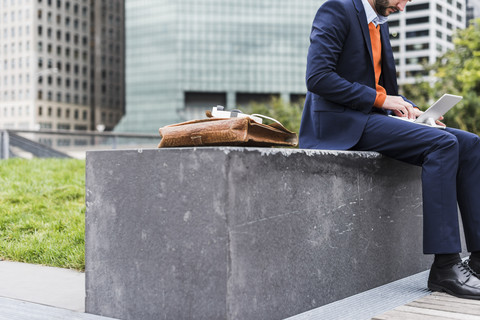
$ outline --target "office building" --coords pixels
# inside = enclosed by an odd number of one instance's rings
[[[467,15],[466,17],[467,27],[473,19],[475,19],[480,18],[480,1],[478,0],[466,0],[467,6]]]
[[[456,30],[465,28],[466,22],[466,4],[465,0],[417,0],[407,5],[406,10],[403,12],[391,15],[389,22],[391,41],[397,67],[398,80],[399,84],[410,83],[414,83],[418,77],[433,80],[424,69],[424,64],[431,64],[435,62],[437,58],[449,49],[453,48],[453,37]]]
[[[123,0],[108,1],[103,0],[0,0],[0,29],[0,128],[33,129],[93,130],[99,125],[108,130],[113,128],[124,114],[124,7]]]
[[[159,127],[188,119],[204,117],[204,111],[218,104],[230,109],[243,106],[252,101],[266,102],[271,96],[278,96],[287,101],[296,101],[306,94],[305,76],[306,62],[311,25],[316,12],[324,0],[304,0],[300,1],[280,0],[126,0],[126,37],[127,113],[115,130],[121,131],[157,133]]]

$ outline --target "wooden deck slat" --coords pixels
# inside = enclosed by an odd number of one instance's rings
[[[441,310],[431,309],[419,308],[406,305],[407,306],[401,306],[397,308],[396,309],[400,311],[404,311],[412,313],[416,313],[420,314],[436,316],[440,318],[441,320],[441,317],[445,318],[449,318],[463,320],[480,320],[480,316],[454,312]]]
[[[446,303],[441,301],[435,301],[434,303],[415,301],[406,305],[409,306],[419,308],[435,310],[466,314],[480,316],[480,306],[473,306],[465,307],[464,305],[453,302]]]
[[[480,300],[464,299],[455,297],[445,293],[435,292],[430,295],[428,295],[420,299],[417,300],[420,301],[437,301],[450,302],[454,302],[458,304],[471,305],[475,305],[480,306]]]
[[[381,315],[376,316],[371,320],[456,320],[455,318],[439,317],[435,315],[428,315],[424,314],[412,313],[401,311],[395,309],[390,311],[389,311]]]
[[[443,320],[480,320],[480,313],[473,314],[469,307],[460,307],[451,305],[447,302],[443,304],[430,304],[415,301],[406,305],[398,307],[381,315],[376,316],[371,320],[395,320],[399,319],[404,320],[412,320],[423,319],[428,320],[432,319]]]
[[[456,320],[480,320],[480,301],[476,300],[458,298],[445,293],[435,292],[430,295],[421,298],[402,306],[396,308],[383,314],[373,317],[372,320]]]

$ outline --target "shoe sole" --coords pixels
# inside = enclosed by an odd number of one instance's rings
[[[428,289],[430,289],[432,291],[440,292],[444,292],[453,296],[460,298],[467,299],[480,300],[480,296],[470,295],[462,295],[455,293],[450,290],[439,285],[428,282]]]

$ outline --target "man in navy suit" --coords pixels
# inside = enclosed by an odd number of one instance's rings
[[[388,16],[395,12],[404,10],[409,0],[327,0],[319,9],[313,23],[308,54],[306,80],[308,88],[299,137],[301,148],[374,151],[398,160],[422,167],[422,180],[424,231],[423,249],[425,254],[435,254],[427,286],[433,291],[443,291],[462,298],[480,299],[480,138],[471,133],[451,128],[439,129],[389,117],[393,115],[415,119],[422,113],[413,102],[399,95],[392,49],[389,41]],[[461,247],[457,206],[457,202],[460,209],[470,259],[463,262],[460,258]]]

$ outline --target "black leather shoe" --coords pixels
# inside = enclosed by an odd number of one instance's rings
[[[432,265],[428,281],[428,288],[433,291],[445,292],[451,295],[461,298],[480,300],[480,280],[476,275],[474,271],[469,267],[468,262],[460,262],[449,268],[438,268],[434,265]]]
[[[470,259],[468,259],[463,262],[467,264],[472,270],[477,277],[480,278],[480,264],[477,263],[479,262],[474,262]]]

